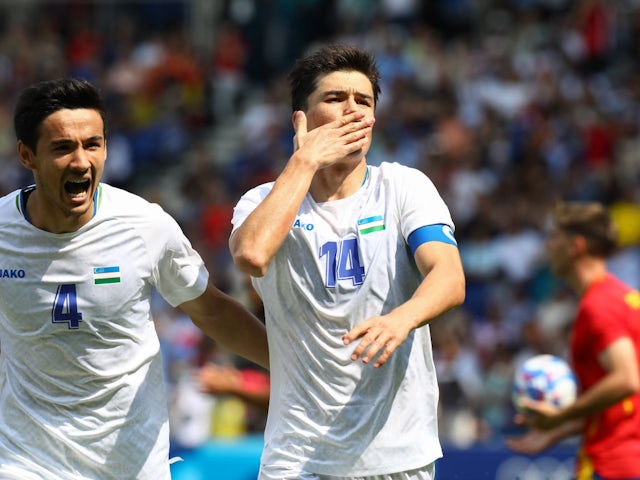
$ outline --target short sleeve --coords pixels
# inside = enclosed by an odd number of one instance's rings
[[[242,196],[234,208],[232,220],[232,226],[233,224],[232,232],[236,230],[246,219],[251,213],[266,197],[270,192],[273,187],[274,181],[251,189]]]
[[[163,212],[161,217],[162,232],[156,232],[164,238],[165,243],[157,263],[155,278],[155,285],[158,291],[169,304],[175,306],[198,297],[205,291],[209,278],[209,274],[200,255],[193,247],[175,220],[169,215]]]
[[[389,164],[393,171],[393,175],[396,180],[396,187],[397,203],[399,210],[398,214],[401,222],[401,230],[404,238],[408,239],[410,234],[418,228],[430,225],[448,225],[453,232],[455,228],[449,209],[433,183],[424,173],[419,170],[396,164]]]
[[[619,338],[629,335],[628,329],[625,320],[625,316],[623,311],[619,311],[621,305],[618,298],[610,298],[608,302],[599,302],[597,297],[589,297],[581,306],[580,314],[584,322],[589,326],[591,333],[591,337],[594,342],[594,354],[599,354]]]

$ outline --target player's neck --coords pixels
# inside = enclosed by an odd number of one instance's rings
[[[590,257],[582,260],[576,267],[576,273],[573,286],[579,295],[583,295],[591,286],[603,280],[608,273],[605,259],[592,257]]]
[[[26,201],[26,219],[33,225],[41,230],[56,234],[68,233],[76,231],[90,221],[93,216],[93,202],[88,210],[78,215],[65,212],[54,206],[43,197],[40,191],[36,188],[28,194]]]
[[[328,167],[318,171],[314,177],[310,188],[310,192],[314,200],[319,203],[346,198],[356,193],[367,180],[369,173],[365,159],[353,168],[347,165],[336,165]]]

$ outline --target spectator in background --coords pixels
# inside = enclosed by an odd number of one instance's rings
[[[439,386],[438,421],[439,432],[452,444],[460,448],[468,447],[478,440],[481,428],[478,415],[483,390],[481,366],[477,353],[469,341],[470,335],[464,318],[459,316],[451,315],[442,320],[447,323],[434,328],[433,340],[435,349],[434,360]]]
[[[198,378],[203,392],[215,395],[230,395],[235,396],[264,411],[268,410],[270,392],[268,376],[254,369],[241,369],[231,366],[223,366],[210,363],[199,369]],[[251,430],[261,430],[265,425],[261,425],[259,429],[252,427]]]

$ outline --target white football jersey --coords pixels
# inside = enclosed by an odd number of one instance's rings
[[[294,478],[301,471],[340,476],[362,476],[398,472],[418,468],[433,462],[442,455],[437,428],[438,388],[433,361],[429,326],[416,329],[379,370],[349,358],[357,342],[349,346],[342,344],[342,336],[357,324],[373,316],[387,313],[411,297],[422,279],[407,243],[408,236],[419,227],[440,224],[454,228],[448,209],[431,181],[422,172],[394,163],[384,163],[377,167],[369,166],[368,175],[360,190],[349,198],[317,204],[308,193],[300,208],[295,222],[264,277],[252,280],[264,303],[269,342],[272,390],[260,479]],[[270,192],[273,182],[248,191],[237,204],[233,221],[235,230]]]
[[[96,194],[96,211],[91,221],[74,233],[54,234],[36,228],[24,218],[24,191],[16,191],[0,199],[0,441],[0,478],[21,480],[138,479],[160,480],[170,478],[168,459],[169,442],[167,407],[159,344],[150,310],[150,296],[153,286],[173,306],[197,297],[205,290],[208,274],[199,255],[193,249],[176,222],[158,206],[117,188],[101,184]]]

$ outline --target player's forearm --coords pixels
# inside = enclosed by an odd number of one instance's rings
[[[409,300],[394,310],[399,313],[410,322],[413,329],[421,326],[449,310],[462,304],[465,297],[465,281],[464,272],[457,252],[450,249],[445,249],[438,253],[439,259],[432,267],[428,268],[423,264],[420,269],[426,274],[423,280]]]
[[[215,321],[209,324],[214,326],[212,331],[218,343],[225,348],[269,370],[269,357],[266,330],[265,326],[238,303],[230,300],[223,311],[219,312]]]
[[[295,221],[299,209],[309,189],[316,168],[299,155],[294,154],[276,181],[271,191],[233,234],[230,240],[230,248],[235,264],[243,271],[255,277],[264,276],[273,258],[281,246]]]
[[[623,400],[636,392],[629,385],[628,380],[618,375],[610,373],[591,388],[578,397],[575,402],[566,408],[562,413],[562,417],[568,420],[579,419],[596,414],[613,405]]]
[[[582,433],[583,425],[583,420],[577,419],[562,423],[562,424],[550,431],[551,441],[552,445],[558,443],[563,440],[580,434]]]
[[[195,325],[206,335],[214,340],[223,347],[265,368],[269,369],[269,359],[266,329],[264,324],[238,302],[215,287],[210,283],[205,292],[198,298],[181,304],[180,308],[190,317]]]
[[[410,299],[398,307],[393,311],[411,323],[412,328],[417,328],[428,323],[449,310],[458,306],[463,303],[465,295],[465,287],[464,276],[453,272],[440,274],[432,271],[423,281]]]

